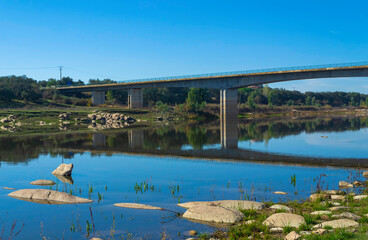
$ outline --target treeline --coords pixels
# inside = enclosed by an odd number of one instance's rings
[[[62,94],[55,89],[56,86],[77,86],[86,84],[80,80],[76,81],[69,77],[65,77],[60,80],[52,79],[39,81],[23,76],[6,76],[0,78],[0,106],[4,106],[11,107],[13,102],[26,104],[32,102],[39,104],[60,103],[69,105],[88,106],[91,104],[90,94],[77,93],[71,94]],[[239,103],[251,108],[256,108],[260,105],[277,106],[314,106],[318,107],[327,106],[339,107],[352,106],[360,106],[364,107],[368,106],[368,95],[355,92],[306,92],[292,91],[276,88],[272,89],[266,85],[258,89],[248,88],[242,88],[238,90]],[[215,89],[177,88],[147,88],[143,90],[144,105],[165,109],[169,106],[179,105],[187,110],[197,111],[204,108],[205,103],[218,103],[220,100],[219,90]],[[127,90],[114,90],[106,92],[106,104],[127,104],[128,93]],[[87,85],[116,83],[116,81],[109,79],[90,79]]]

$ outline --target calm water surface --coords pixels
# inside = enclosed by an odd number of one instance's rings
[[[94,224],[95,228],[94,234],[107,238],[111,236],[126,239],[159,239],[162,234],[168,235],[173,239],[183,239],[186,231],[194,229],[200,232],[212,232],[211,227],[179,218],[171,211],[161,211],[126,209],[113,206],[116,202],[138,202],[162,207],[177,212],[186,211],[175,204],[179,202],[203,200],[242,199],[281,202],[293,199],[303,199],[316,189],[316,182],[321,178],[325,188],[335,188],[340,180],[344,180],[362,168],[368,167],[368,151],[367,118],[326,118],[321,119],[263,122],[241,122],[226,133],[222,131],[217,121],[205,124],[199,123],[169,127],[109,131],[89,133],[64,133],[45,136],[13,137],[0,137],[0,177],[1,187],[12,187],[17,189],[34,188],[29,182],[39,179],[50,179],[58,183],[51,189],[69,192],[82,197],[94,199],[93,204],[69,205],[46,205],[23,201],[8,197],[9,190],[0,189],[0,219],[5,228],[5,234],[9,233],[13,221],[17,221],[16,231],[24,224],[24,227],[16,239],[38,239],[42,236],[52,239],[79,239],[87,238],[87,226]],[[53,176],[51,172],[61,163],[74,163],[73,182],[65,183]],[[285,191],[289,195],[283,196],[273,194],[274,191]],[[297,179],[295,185],[290,181],[294,173]],[[148,189],[139,189],[140,184],[148,186]]]

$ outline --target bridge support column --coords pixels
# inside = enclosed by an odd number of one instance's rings
[[[105,91],[92,91],[92,104],[95,105],[104,104],[105,102]]]
[[[238,97],[237,90],[231,89],[220,90],[220,116],[221,138],[221,148],[238,148],[238,108],[237,103]]]
[[[137,89],[129,89],[128,94],[128,105],[129,109],[142,108],[143,106],[143,92],[141,88]]]

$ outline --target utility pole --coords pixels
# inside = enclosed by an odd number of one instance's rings
[[[63,66],[59,66],[60,76],[60,81],[62,78],[62,70]]]

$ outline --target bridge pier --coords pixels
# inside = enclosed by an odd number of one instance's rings
[[[237,89],[225,89],[220,91],[220,117],[221,139],[221,148],[238,148],[238,109],[237,102],[238,98]]]
[[[128,105],[129,109],[142,108],[143,106],[143,93],[142,88],[135,88],[133,89],[129,89],[128,94]]]
[[[95,105],[104,104],[105,102],[105,91],[93,91],[91,92],[92,96],[92,104]]]

